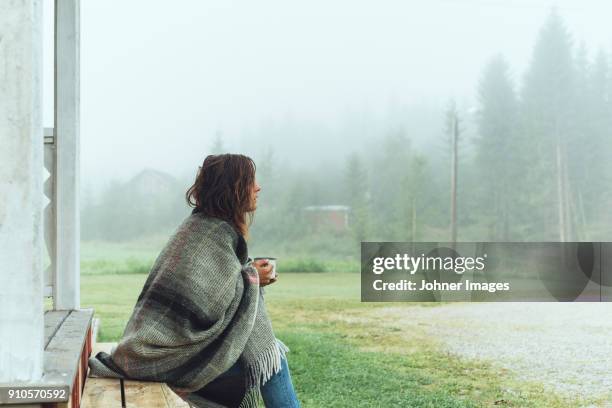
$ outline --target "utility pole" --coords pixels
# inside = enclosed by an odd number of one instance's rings
[[[561,143],[558,130],[556,131],[556,165],[557,187],[558,220],[559,236],[559,242],[566,242],[567,240],[566,214],[563,175],[563,167],[561,147]]]
[[[452,147],[451,172],[451,241],[453,245],[453,250],[457,239],[457,181],[458,159],[458,149],[459,127],[457,111],[453,109],[452,114],[452,141],[451,139]]]

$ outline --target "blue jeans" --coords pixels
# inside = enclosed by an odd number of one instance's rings
[[[268,380],[264,385],[260,387],[261,395],[264,401],[266,408],[300,408],[300,404],[297,398],[292,382],[287,362],[285,358],[281,358],[281,369]],[[221,377],[230,376],[240,374],[242,367],[238,361],[231,368],[224,373],[219,376]]]

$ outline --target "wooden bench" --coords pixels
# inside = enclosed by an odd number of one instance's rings
[[[176,395],[167,385],[162,383],[132,381],[124,380],[124,394],[122,399],[122,388],[119,379],[97,378],[88,378],[85,385],[83,400],[81,406],[83,408],[119,408],[123,406],[127,408],[189,408],[189,404]],[[94,355],[101,351],[110,352],[115,343],[97,343],[94,347],[92,355]]]
[[[20,400],[18,405],[5,400],[0,394],[0,406],[8,408],[183,408],[189,408],[189,404],[180,398],[165,384],[152,382],[124,381],[124,388],[117,379],[95,378],[87,378],[89,356],[101,351],[110,352],[115,343],[94,343],[95,335],[92,325],[93,309],[68,311],[49,311],[45,312],[44,365],[44,377],[36,383],[18,384],[0,384],[0,386],[26,390],[39,389],[60,391],[63,396],[52,400],[42,400],[34,398]]]

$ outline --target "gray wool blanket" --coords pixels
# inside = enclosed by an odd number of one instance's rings
[[[111,354],[101,353],[89,359],[90,376],[122,378],[167,383],[182,397],[196,407],[256,407],[259,396],[259,387],[281,368],[281,361],[288,349],[274,336],[270,320],[267,314],[257,271],[250,264],[245,240],[226,221],[193,213],[181,225],[169,240],[152,267],[121,340]],[[241,377],[218,378],[238,360],[243,369]]]

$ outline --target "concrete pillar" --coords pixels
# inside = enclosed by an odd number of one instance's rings
[[[42,5],[40,0],[1,0],[0,5],[0,237],[0,382],[29,381],[39,380],[42,375],[44,339],[42,263],[43,136],[42,117]]]
[[[54,301],[55,309],[62,310],[78,309],[80,305],[80,230],[79,191],[80,151],[79,142],[80,104],[80,19],[79,0],[55,0],[56,29],[55,50],[56,54],[55,113],[56,172],[55,176],[56,188],[56,271]]]

